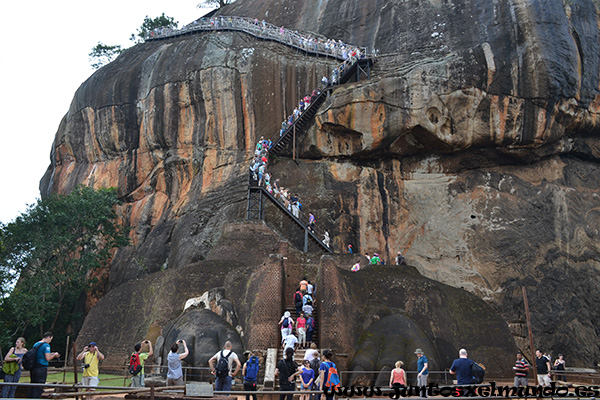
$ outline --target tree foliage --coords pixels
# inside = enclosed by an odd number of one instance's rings
[[[154,29],[161,28],[177,29],[178,23],[174,18],[166,16],[163,12],[162,15],[158,17],[154,18],[145,17],[142,25],[138,28],[136,33],[131,35],[130,39],[136,43],[141,43],[146,39],[151,36],[151,33]]]
[[[202,2],[198,4],[197,8],[210,7],[214,7],[221,8],[226,5],[233,3],[236,0],[203,0]]]
[[[116,222],[117,217],[115,207],[119,202],[115,188],[96,190],[81,186],[68,195],[52,195],[30,206],[27,211],[8,224],[0,224],[0,320],[7,322],[0,329],[3,342],[10,337],[41,334],[45,330],[63,331],[70,322],[74,306],[94,284],[93,272],[109,265],[114,249],[128,244],[127,232]]]
[[[132,33],[130,39],[137,44],[143,42],[146,38],[150,37],[152,31],[157,28],[177,29],[178,23],[171,17],[166,16],[163,12],[161,16],[154,18],[145,17],[141,26],[136,29],[136,33]],[[126,50],[119,45],[106,45],[99,41],[98,44],[93,48],[89,54],[89,61],[93,69],[98,69],[111,62],[120,54]]]
[[[92,48],[92,50],[89,54],[89,60],[93,69],[98,69],[107,64],[113,61],[123,51],[120,45],[106,45],[100,42],[96,46]]]

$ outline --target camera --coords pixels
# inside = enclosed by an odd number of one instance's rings
[[[82,365],[83,369],[89,368],[90,366],[90,364],[86,364],[88,363]]]
[[[181,339],[176,342],[178,343],[183,343],[183,341]]]

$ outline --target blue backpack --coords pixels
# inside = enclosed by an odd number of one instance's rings
[[[259,361],[257,356],[252,356],[248,361],[246,367],[246,375],[244,376],[244,380],[249,382],[250,383],[255,383],[257,380],[259,369]]]
[[[313,318],[311,317],[309,317],[306,321],[306,323],[308,331],[314,331],[315,329],[315,322]]]

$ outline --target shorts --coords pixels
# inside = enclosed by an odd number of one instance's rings
[[[547,373],[543,374],[538,374],[537,376],[538,380],[538,384],[541,386],[550,386],[551,382],[551,380]]]
[[[83,377],[82,380],[82,385],[85,386],[98,386],[99,384],[99,378],[96,376],[90,376],[88,377]]]

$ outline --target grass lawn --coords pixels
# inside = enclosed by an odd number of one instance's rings
[[[119,375],[99,374],[99,386],[123,386],[124,384],[124,375]],[[57,373],[49,373],[46,382],[49,383],[62,383],[63,379],[63,375],[62,371]],[[74,384],[74,372],[67,372],[64,379],[66,384]],[[30,381],[29,376],[23,376],[20,380],[21,383],[29,383]],[[78,378],[81,382],[82,373],[78,373]],[[128,379],[125,384],[125,385],[129,385],[130,379]]]

